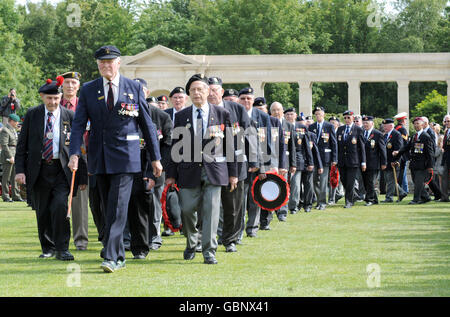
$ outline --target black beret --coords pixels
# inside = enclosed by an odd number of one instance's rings
[[[81,74],[77,72],[67,72],[61,75],[61,76],[66,79],[66,78],[70,78],[80,80],[81,78]]]
[[[39,88],[38,92],[41,93],[49,95],[56,95],[61,93],[61,87],[63,83],[64,79],[62,76],[58,76],[56,81],[52,81],[51,79],[47,79],[46,83]]]
[[[347,115],[351,116],[354,116],[354,112],[351,110],[347,110],[342,114],[345,116],[349,116]]]
[[[325,113],[325,111],[324,107],[320,107],[319,106],[315,107],[315,108],[312,113],[315,114],[316,111],[324,111]]]
[[[209,85],[218,85],[222,86],[222,82],[223,83],[221,78],[217,77],[209,77],[208,81]]]
[[[289,108],[285,110],[284,113],[284,114],[292,112],[295,113],[296,112],[294,108]]]
[[[201,81],[208,85],[209,85],[208,81],[208,77],[207,77],[203,74],[196,74],[191,77],[186,85],[186,87],[185,89],[188,96],[189,94],[189,90],[192,83],[197,81]]]
[[[339,118],[335,116],[333,116],[329,118],[329,121],[334,120],[338,121],[339,122],[340,122]]]
[[[263,97],[259,97],[255,98],[253,105],[255,107],[257,107],[266,105],[266,99]]]
[[[156,97],[152,96],[151,96],[147,98],[146,97],[146,101],[149,103],[153,103],[151,102],[155,103],[158,103],[158,101]]]
[[[172,97],[174,94],[181,93],[185,94],[186,92],[184,88],[182,87],[177,87],[175,88],[170,92],[169,97]]]
[[[239,92],[237,90],[233,89],[226,89],[224,92],[223,97],[234,96],[238,97],[239,96]]]
[[[368,115],[362,117],[363,122],[364,121],[373,121],[374,119],[374,117],[372,116],[366,116]]]
[[[134,81],[136,81],[140,83],[146,88],[148,88],[148,86],[147,82],[143,79],[139,78],[135,78]]]
[[[250,87],[248,87],[241,89],[239,92],[239,96],[243,95],[247,95],[248,94],[253,95],[254,93],[254,89]]]
[[[110,45],[108,46],[103,46],[96,51],[95,54],[95,58],[98,59],[102,60],[107,59],[114,59],[121,56],[121,52],[120,51],[117,47]]]
[[[159,96],[157,97],[157,101],[161,101],[166,102],[168,101],[168,97],[164,95]]]
[[[395,121],[391,118],[388,118],[382,121],[384,122],[381,123],[386,124],[393,124],[394,122]]]

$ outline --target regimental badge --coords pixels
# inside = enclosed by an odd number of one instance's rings
[[[387,148],[390,149],[392,148],[392,143],[388,142],[387,144]]]
[[[53,134],[52,132],[48,132],[46,135],[47,139],[52,140],[54,135]]]
[[[191,124],[189,123],[186,124],[186,129],[190,129],[191,128]]]
[[[370,140],[370,144],[372,149],[376,148],[375,147],[375,143],[376,145],[375,140],[371,139],[373,140]]]
[[[342,135],[339,135],[338,137],[338,141],[341,141],[342,139]]]
[[[326,143],[327,143],[329,139],[329,133],[322,132],[322,136],[321,136],[325,144]]]
[[[353,143],[351,144],[355,144],[353,145],[357,144],[357,139],[354,137],[353,137],[351,142]]]
[[[234,124],[233,122],[232,129],[233,136],[237,135],[240,131],[240,127],[238,122],[235,122]]]

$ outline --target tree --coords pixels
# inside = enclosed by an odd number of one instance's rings
[[[447,113],[447,97],[440,94],[435,90],[427,95],[423,101],[417,104],[415,108],[411,110],[412,118],[419,116],[426,116],[430,122],[436,122],[441,123],[444,117]]]

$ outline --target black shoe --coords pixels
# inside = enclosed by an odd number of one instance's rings
[[[412,205],[419,204],[419,202],[417,202],[413,200],[411,201],[407,204]]]
[[[17,198],[12,200],[15,202],[24,202],[26,201],[21,198]]]
[[[45,251],[47,252],[43,252],[39,257],[40,258],[50,258],[55,256],[55,255],[54,251]]]
[[[386,199],[380,202],[384,203],[391,203],[395,202],[391,199]]]
[[[289,211],[291,215],[292,214],[297,214],[298,213],[298,209],[294,209]]]
[[[204,259],[204,263],[207,264],[218,264],[218,261],[214,258],[216,257],[212,256],[210,257],[205,257]]]
[[[147,256],[143,253],[139,253],[139,254],[134,255],[133,259],[140,260],[144,260],[146,257]]]
[[[375,204],[372,202],[366,202],[365,206],[371,206]]]
[[[322,204],[320,205],[318,210],[322,211],[325,210],[325,205]]]
[[[56,251],[56,259],[63,261],[73,261],[74,259],[73,255],[67,250],[65,251]]]
[[[418,203],[420,204],[424,204],[430,202],[431,200],[431,198],[427,198],[429,199],[419,201]]]
[[[149,246],[149,250],[151,251],[155,251],[158,250],[161,246],[161,244],[152,244]]]
[[[163,231],[161,235],[164,236],[172,236],[174,235],[174,231],[173,233],[170,229],[166,229],[168,230]]]
[[[10,198],[8,199],[3,199],[3,201],[8,203],[12,203],[14,201]]]
[[[304,211],[304,212],[309,213],[307,212],[311,212],[311,207],[306,207]]]
[[[346,208],[352,208],[353,206],[353,204],[349,203],[348,203],[343,207]]]
[[[251,232],[253,233],[249,233],[248,232],[247,237],[253,238],[256,237],[256,233],[255,233]]]
[[[237,249],[235,244],[234,243],[230,243],[232,244],[227,245],[225,251],[226,252],[237,252]]]
[[[286,222],[287,218],[285,215],[281,215],[283,216],[279,216],[278,219],[280,222]]]
[[[186,260],[193,260],[195,257],[195,248],[191,249],[186,248],[184,251],[183,256],[185,261]]]
[[[264,225],[266,226],[260,226],[260,230],[271,230],[270,226],[268,225]]]
[[[338,203],[339,200],[345,196],[342,195],[336,195],[335,198],[335,203]]]
[[[401,202],[406,196],[407,198],[407,194],[405,193],[406,194],[401,194],[397,201],[397,202]]]
[[[76,249],[79,251],[83,251],[87,250],[87,247],[85,246],[76,246]]]

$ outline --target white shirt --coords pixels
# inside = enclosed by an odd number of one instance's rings
[[[59,155],[60,133],[60,106],[58,106],[56,110],[53,113],[52,125],[53,129],[53,159],[59,159]],[[47,127],[48,113],[49,112],[45,106],[44,127],[44,139],[45,137],[45,132]]]
[[[374,128],[372,128],[368,130],[364,130],[367,131],[367,136],[366,140],[369,138],[373,129]]]
[[[247,111],[248,115],[251,120],[252,116],[252,112],[253,108],[254,107],[250,108],[251,109]]]
[[[112,87],[114,98],[114,105],[117,103],[119,95],[119,87],[120,77],[120,73],[118,73],[115,78],[111,81],[112,83]],[[108,99],[109,85],[109,80],[103,77],[104,94],[105,98],[105,103],[106,103]]]
[[[203,129],[206,135],[207,128],[208,126],[209,108],[209,104],[207,103],[203,105],[202,104],[201,110],[202,108],[202,113]],[[197,135],[197,119],[198,113],[197,109],[199,109],[194,105],[192,105],[192,120],[193,124],[194,134]]]

